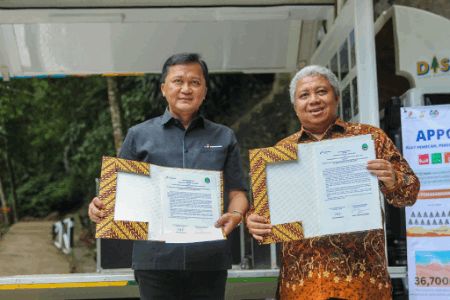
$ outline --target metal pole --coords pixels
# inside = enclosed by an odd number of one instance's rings
[[[241,267],[243,266],[245,258],[245,232],[244,227],[241,223],[239,230],[240,234],[240,261]]]
[[[101,262],[101,239],[97,238],[96,241],[96,270],[97,272],[101,272],[102,271]]]
[[[101,262],[101,239],[97,238],[96,241],[96,270],[97,272],[101,272],[102,271]],[[98,196],[99,192],[99,178],[96,178],[95,180],[96,192],[96,196]]]
[[[277,269],[278,267],[277,263],[276,250],[276,244],[271,244],[270,247],[270,255],[271,269]]]

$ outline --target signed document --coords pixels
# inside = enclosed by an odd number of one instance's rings
[[[304,238],[382,228],[382,218],[379,187],[377,178],[369,173],[366,167],[368,161],[375,158],[374,144],[370,135],[362,135],[353,137],[337,139],[298,145],[298,159],[294,161],[268,164],[266,168],[267,176],[267,189],[271,223],[274,225],[295,222],[302,222]]]
[[[164,241],[174,243],[181,242],[185,243],[199,241],[205,241],[223,239],[222,229],[214,226],[215,222],[219,219],[221,210],[221,204],[220,177],[200,171],[194,172],[190,170],[176,169],[166,169],[161,178],[161,184],[162,190],[161,195],[163,216],[162,217],[163,230],[162,235]]]
[[[143,222],[148,224],[148,233],[144,239],[162,241],[169,243],[189,243],[225,239],[221,229],[214,226],[222,211],[222,173],[218,171],[197,170],[163,167],[155,165],[149,165],[149,175],[145,175],[126,172],[117,172],[117,178],[115,195],[114,214],[114,222]],[[122,226],[123,230],[127,230],[127,226]]]

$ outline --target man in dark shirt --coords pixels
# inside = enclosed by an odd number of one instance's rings
[[[247,189],[244,179],[237,142],[233,131],[227,127],[212,122],[203,118],[198,112],[207,92],[208,70],[204,61],[196,54],[175,54],[164,63],[161,79],[161,91],[169,106],[163,115],[144,122],[129,129],[119,156],[126,159],[141,161],[167,167],[185,168],[224,171],[224,189],[228,197],[227,212],[220,217],[216,226],[221,227],[226,235],[239,225],[249,205],[245,193]],[[133,249],[132,265],[139,286],[142,299],[223,299],[227,274],[227,269],[231,267],[231,256],[228,241],[219,241],[185,244],[171,244],[149,241],[135,241]],[[103,217],[103,205],[99,198],[94,198],[89,206],[89,215],[92,221],[97,222]]]

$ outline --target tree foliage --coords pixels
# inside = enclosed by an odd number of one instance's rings
[[[19,216],[30,215],[41,217],[54,210],[66,211],[81,203],[87,194],[93,194],[95,190],[93,176],[98,170],[98,153],[113,155],[114,151],[111,136],[111,126],[107,108],[106,89],[103,78],[90,77],[88,78],[44,79],[16,80],[1,83],[0,106],[0,126],[4,130],[2,148],[10,157],[16,178]],[[8,178],[11,187],[10,174],[4,174],[2,169],[2,177]]]

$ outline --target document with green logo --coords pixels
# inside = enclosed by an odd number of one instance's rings
[[[184,243],[224,239],[221,228],[216,228],[214,225],[221,215],[221,183],[220,172],[165,168],[160,180],[161,186],[162,214],[162,237],[166,242],[175,243]]]
[[[322,230],[327,233],[334,233],[358,231],[382,228],[382,219],[380,198],[378,181],[376,177],[368,172],[366,168],[368,161],[376,158],[375,155],[374,144],[370,135],[364,135],[339,140],[335,140],[335,143],[323,143],[316,151],[316,155],[318,159],[319,185],[323,187],[319,190],[321,195],[320,212],[322,219]]]
[[[376,229],[382,228],[382,218],[379,187],[377,178],[366,169],[367,161],[375,159],[374,144],[370,134],[352,137],[336,139],[298,145],[298,160],[286,162],[269,164],[266,168],[267,176],[267,187],[271,221],[273,225],[302,221],[305,238],[318,236]]]
[[[125,238],[132,235],[141,228],[147,229],[144,237],[141,231],[136,239],[156,240],[171,243],[190,243],[225,239],[221,228],[216,228],[214,225],[221,215],[223,210],[223,185],[222,172],[218,171],[189,169],[164,167],[146,163],[147,172],[134,173],[134,170],[138,168],[137,162],[114,159],[121,166],[127,163],[133,167],[126,171],[118,170],[113,200],[114,202],[110,210],[113,223],[112,230],[118,232],[110,234],[111,238]],[[110,189],[105,189],[104,198],[111,193]],[[109,184],[113,189],[115,184]]]

